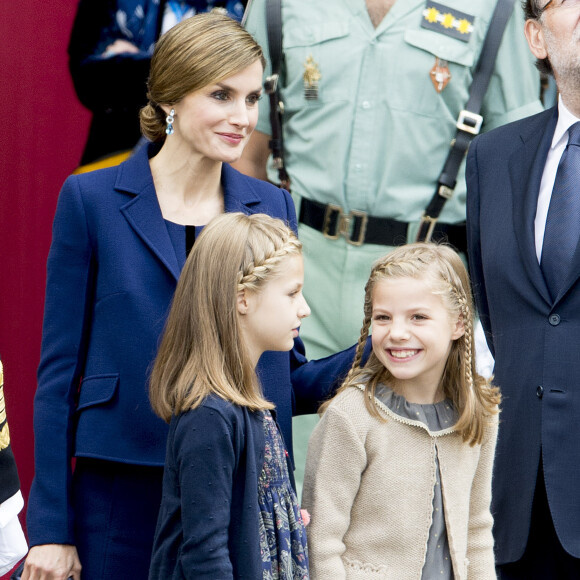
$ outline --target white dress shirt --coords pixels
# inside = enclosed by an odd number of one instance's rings
[[[535,221],[535,237],[536,253],[538,261],[540,264],[545,229],[548,211],[557,171],[560,160],[568,142],[568,130],[572,125],[580,120],[569,111],[564,104],[560,94],[558,102],[558,121],[554,133],[551,146],[547,156],[542,178],[538,200]]]

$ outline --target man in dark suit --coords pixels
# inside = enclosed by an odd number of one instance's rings
[[[525,35],[541,69],[553,73],[561,96],[557,107],[490,132],[473,141],[467,161],[468,205],[468,241],[472,277],[479,311],[495,361],[495,383],[503,390],[503,406],[494,472],[492,509],[495,519],[496,558],[499,579],[580,579],[580,253],[579,246],[580,230],[580,2],[576,0],[526,0]]]

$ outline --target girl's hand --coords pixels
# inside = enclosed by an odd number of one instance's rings
[[[309,512],[305,509],[300,509],[300,513],[305,527],[306,526],[310,523],[310,516]]]
[[[72,577],[75,580],[81,580],[81,564],[77,552],[76,547],[72,545],[56,544],[46,544],[32,547],[26,559],[24,569],[20,580],[67,580]]]

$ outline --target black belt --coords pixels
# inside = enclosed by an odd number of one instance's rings
[[[345,237],[348,243],[359,246],[365,243],[393,246],[399,246],[407,243],[409,223],[395,220],[390,218],[370,216],[364,212],[355,210],[345,213],[341,207],[330,204],[326,205],[302,197],[299,219],[301,223],[319,231],[328,239],[338,239],[341,235]],[[466,252],[467,246],[465,223],[456,224],[436,223],[431,240],[437,242],[445,241],[454,247],[457,251]]]

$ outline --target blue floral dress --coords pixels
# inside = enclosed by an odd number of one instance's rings
[[[260,544],[263,569],[263,580],[305,580],[309,579],[306,530],[301,516],[296,494],[290,482],[286,452],[281,435],[269,411],[264,411],[265,454],[264,463],[258,482],[258,499],[260,510]]]

